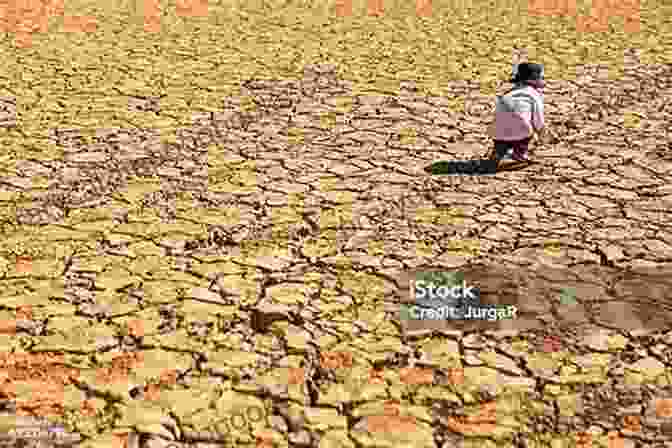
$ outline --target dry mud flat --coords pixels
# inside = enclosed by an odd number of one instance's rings
[[[62,160],[18,162],[16,176],[2,178],[3,208],[13,218],[3,223],[5,349],[28,353],[3,357],[3,393],[7,401],[6,415],[50,412],[100,446],[167,447],[176,446],[463,447],[672,447],[672,266],[670,123],[671,68],[632,65],[622,84],[602,82],[589,66],[573,83],[549,82],[547,118],[562,138],[534,154],[543,161],[537,169],[477,177],[429,177],[422,169],[436,159],[472,159],[487,152],[485,126],[492,101],[467,82],[451,86],[456,96],[466,94],[465,112],[448,112],[447,98],[423,98],[406,85],[397,97],[353,95],[330,67],[308,67],[302,82],[251,81],[243,86],[240,98],[225,99],[221,112],[195,116],[193,127],[179,130],[177,144],[162,143],[152,130],[103,130],[89,143],[74,131],[54,130],[53,139],[66,150]],[[520,311],[516,320],[438,325],[432,331],[399,321],[399,305],[407,299],[407,273],[425,269],[459,271],[482,291],[486,303],[515,304]],[[161,109],[154,100],[134,98],[128,107]],[[572,287],[574,303],[562,302],[560,292]]]

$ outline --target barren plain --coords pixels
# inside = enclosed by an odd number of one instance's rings
[[[379,3],[207,5],[179,1],[177,5],[59,4],[23,4],[4,26],[0,130],[0,263],[2,443],[6,445],[153,448],[248,446],[335,447],[660,448],[672,446],[672,164],[670,149],[672,77],[668,5],[642,3],[640,28],[634,29],[631,15],[604,25],[595,7],[584,16],[564,16],[560,6],[545,10],[483,2],[468,5]],[[536,148],[534,168],[485,176],[431,176],[423,169],[433,161],[479,159],[491,147],[486,132],[496,93],[504,89],[514,48],[547,65],[546,119],[559,138]],[[517,319],[495,322],[441,323],[428,328],[399,321],[409,271],[431,269],[462,272],[489,303],[516,304]]]

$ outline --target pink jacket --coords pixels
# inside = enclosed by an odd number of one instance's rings
[[[544,105],[543,94],[537,88],[527,85],[518,85],[505,95],[497,97],[495,119],[491,125],[489,131],[490,136],[495,140],[506,141],[517,141],[531,137],[534,131],[539,131],[544,128]]]

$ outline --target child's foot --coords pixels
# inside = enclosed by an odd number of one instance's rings
[[[512,160],[512,149],[507,150],[506,152],[502,152],[498,151],[494,148],[487,159],[499,161],[506,160]]]
[[[528,162],[530,161],[529,156],[527,152],[518,151],[514,151],[512,155],[513,159],[519,162]]]

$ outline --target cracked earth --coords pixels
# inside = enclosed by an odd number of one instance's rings
[[[193,126],[178,130],[176,141],[166,143],[151,129],[108,129],[88,138],[73,130],[55,129],[51,138],[64,152],[62,159],[17,161],[15,175],[1,178],[2,211],[2,394],[11,445],[29,421],[63,425],[65,432],[45,437],[43,444],[144,447],[223,446],[415,447],[672,447],[672,201],[670,143],[672,72],[670,66],[645,66],[633,61],[619,83],[604,78],[599,66],[585,66],[574,82],[548,81],[546,117],[559,139],[538,146],[534,168],[485,176],[430,176],[422,169],[434,161],[479,159],[491,146],[485,133],[494,98],[480,95],[478,83],[456,83],[448,89],[467,98],[462,112],[449,112],[449,97],[424,97],[408,82],[397,97],[354,95],[331,66],[307,66],[303,81],[250,81],[217,112],[194,115]],[[516,319],[493,322],[400,322],[399,306],[408,300],[408,274],[423,269],[458,271],[481,290],[483,302],[516,305]],[[160,98],[129,98],[129,107],[161,114]],[[16,126],[16,100],[5,98],[0,125]],[[558,299],[566,287],[576,291],[573,304]]]

